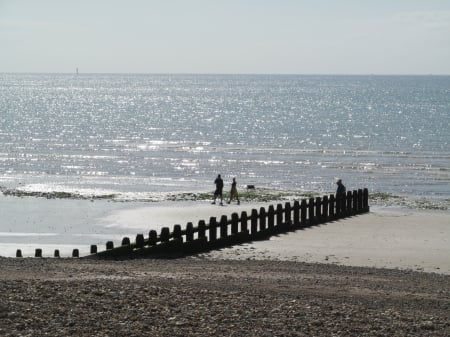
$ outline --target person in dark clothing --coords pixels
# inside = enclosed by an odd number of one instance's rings
[[[346,193],[346,188],[343,184],[341,179],[338,179],[336,183],[337,184],[336,197],[336,206],[338,214],[345,210],[346,200],[345,201]]]
[[[224,184],[220,174],[219,174],[215,180],[214,182],[216,186],[216,189],[214,193],[214,198],[212,204],[215,204],[218,197],[220,197],[220,205],[223,205],[223,199],[222,195],[223,189]]]
[[[230,204],[233,199],[236,198],[238,206],[240,203],[240,202],[237,190],[237,184],[236,179],[234,176],[232,183],[230,193],[230,200],[229,198],[228,204]]]
[[[343,179],[338,179],[336,183],[338,187],[337,188],[336,194],[337,196],[341,196],[346,194],[346,187],[343,185],[342,180]]]

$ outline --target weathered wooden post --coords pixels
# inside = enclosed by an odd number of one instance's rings
[[[301,215],[301,226],[304,227],[307,225],[307,203],[306,199],[302,199],[301,203],[300,204],[300,208],[301,212],[300,217]]]
[[[258,231],[258,212],[256,209],[252,209],[251,214],[251,235],[254,236]]]
[[[231,218],[231,234],[234,235],[234,236],[238,234],[239,230],[239,217],[237,213],[232,213]]]
[[[335,216],[335,207],[336,203],[335,201],[335,197],[332,193],[329,198],[329,215],[332,220]]]
[[[204,220],[200,220],[198,223],[198,239],[206,239],[206,224]]]
[[[60,256],[60,251],[57,249],[55,249],[54,253],[54,257],[57,258],[61,257]]]
[[[35,257],[40,258],[42,257],[42,249],[38,248],[36,249],[35,250]]]
[[[292,208],[290,202],[286,202],[285,205],[285,212],[284,210],[285,216],[284,227],[287,228],[289,228],[292,224],[292,217],[291,212],[292,214]]]
[[[260,210],[259,215],[260,231],[263,232],[266,230],[266,211],[264,207],[261,207]]]
[[[97,254],[97,245],[91,245],[90,248],[90,254]]]
[[[311,225],[315,223],[314,210],[315,203],[314,205],[315,199],[313,198],[309,198],[308,211],[309,224]]]
[[[240,232],[245,235],[247,235],[249,234],[248,229],[248,219],[247,212],[243,211],[241,213],[241,225]]]
[[[346,197],[346,206],[345,215],[347,216],[351,215],[352,211],[352,204],[353,196],[352,191],[348,191]]]
[[[296,229],[297,228],[300,226],[300,204],[298,200],[296,200],[294,201],[293,210],[293,217],[294,219],[293,224]]]
[[[151,246],[153,246],[157,244],[157,231],[155,230],[150,230],[149,233],[149,237],[148,244]]]
[[[320,197],[316,197],[315,202],[315,222],[317,223],[321,222],[322,214],[322,198]]]
[[[228,220],[226,215],[222,215],[221,217],[220,224],[220,238],[222,239],[226,239],[228,236]]]
[[[16,254],[16,258],[22,258],[23,257],[21,249],[17,249]]]
[[[136,248],[143,248],[145,243],[144,235],[142,234],[137,234],[136,236],[136,240],[135,245],[136,243]]]
[[[324,221],[327,221],[328,219],[328,215],[329,203],[328,196],[324,196],[322,200],[322,217]]]
[[[275,209],[273,205],[270,205],[268,209],[268,212],[267,216],[268,220],[268,229],[271,233],[272,232],[274,231],[275,223]]]
[[[193,241],[194,239],[194,233],[193,224],[192,222],[188,222],[186,226],[186,241],[189,242]]]
[[[363,195],[363,191],[364,190],[360,189],[357,191],[358,197],[357,196],[358,204],[358,209],[361,210],[363,209],[363,201],[364,197]]]
[[[368,212],[370,210],[369,207],[369,196],[368,189],[366,188],[364,188],[363,193],[363,210],[364,212]]]
[[[277,204],[276,211],[276,224],[277,230],[280,230],[283,226],[283,207],[281,204]]]
[[[359,206],[358,193],[355,189],[352,193],[352,214],[356,214],[358,213],[360,209]]]
[[[344,201],[343,202],[344,196],[343,194],[336,194],[336,211],[335,213],[337,218],[340,218],[342,214],[343,205]]]
[[[74,258],[79,258],[79,250],[77,249],[73,249],[72,256]]]
[[[182,232],[181,225],[177,224],[175,226],[174,224],[173,234],[173,238],[175,239],[182,240]]]
[[[217,237],[217,224],[216,219],[215,217],[211,217],[209,223],[209,242],[213,242],[216,241]]]
[[[164,243],[169,242],[170,238],[170,229],[167,227],[163,227],[162,229],[161,227],[160,239],[162,243]]]
[[[130,245],[130,241],[129,237],[124,237],[122,240],[122,244],[121,244],[122,246],[129,245]]]
[[[114,248],[114,244],[113,241],[108,241],[106,244],[106,250],[110,250]]]

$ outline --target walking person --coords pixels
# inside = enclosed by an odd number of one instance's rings
[[[224,184],[220,174],[219,174],[215,180],[214,182],[216,186],[216,189],[214,193],[214,198],[212,204],[215,204],[218,197],[220,197],[220,205],[223,205],[223,198],[222,194],[223,192],[223,188]]]
[[[336,195],[336,206],[338,214],[339,214],[345,210],[346,200],[346,187],[343,185],[342,180],[343,179],[338,179],[336,182],[337,186]]]
[[[238,206],[240,204],[239,195],[238,197],[237,187],[236,178],[234,177],[231,185],[230,196],[230,200],[229,198],[228,204],[230,204],[233,199],[236,198]]]

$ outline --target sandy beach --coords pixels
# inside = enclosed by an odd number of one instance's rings
[[[381,268],[396,268],[450,274],[450,213],[441,211],[426,211],[398,208],[374,207],[370,213],[347,218],[313,227],[272,237],[268,240],[254,242],[215,251],[202,255],[206,258],[219,259],[295,261],[313,263],[327,263],[351,266],[363,266]],[[195,224],[200,220],[208,220],[211,215],[219,219],[221,215],[229,216],[234,212],[239,213],[243,211],[250,213],[252,209],[267,207],[268,203],[259,203],[243,205],[229,205],[222,207],[201,203],[183,203],[176,207],[169,205],[152,207],[152,206],[114,212],[104,220],[112,226],[119,226],[125,223],[138,231],[143,229],[144,223],[154,229],[159,229],[164,226],[172,227],[171,223],[184,225],[188,218]]]
[[[185,258],[165,260],[143,259],[115,261],[103,261],[68,258],[0,258],[0,336],[21,336],[209,336],[217,335],[230,336],[448,336],[450,332],[448,309],[450,305],[450,228],[448,212],[372,207],[372,212],[274,236],[268,240],[252,242]],[[127,233],[147,233],[149,228],[154,229],[197,221],[268,206],[267,202],[219,206],[204,202],[168,202],[121,207],[100,212],[93,231],[106,236]]]
[[[221,259],[293,261],[311,263],[320,263],[381,268],[394,268],[450,274],[450,211],[416,210],[401,208],[375,207],[368,213],[272,237],[268,240],[252,242],[203,254],[204,259]],[[210,216],[218,219],[222,216],[245,211],[250,214],[252,209],[257,209],[277,203],[252,203],[213,205],[206,201],[199,201],[123,204],[113,205],[101,202],[77,201],[70,203],[78,207],[72,213],[82,213],[85,218],[92,212],[93,225],[64,225],[64,219],[71,220],[67,216],[60,221],[56,209],[66,213],[69,204],[64,200],[55,200],[51,203],[34,198],[25,200],[33,206],[28,209],[40,208],[43,204],[51,209],[41,211],[51,213],[48,218],[48,233],[34,233],[34,225],[26,225],[31,220],[24,218],[15,222],[23,221],[22,233],[8,233],[6,229],[2,231],[3,240],[0,244],[0,256],[15,256],[16,249],[22,249],[24,256],[33,256],[35,248],[42,248],[45,256],[52,256],[54,249],[59,249],[62,256],[71,256],[72,249],[79,248],[81,256],[89,254],[89,248],[92,243],[98,244],[99,250],[104,249],[106,241],[113,240],[117,246],[125,235],[134,240],[136,234],[142,233],[146,236],[151,228],[159,232],[162,227],[172,228],[176,223],[185,226],[188,221],[197,224],[199,220],[209,221]],[[56,240],[51,243],[43,242],[25,242],[34,238],[41,240]],[[40,226],[45,220],[41,214],[39,221]],[[10,243],[18,237],[22,242]],[[71,237],[66,233],[73,231]]]

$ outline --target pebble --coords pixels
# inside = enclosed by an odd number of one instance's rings
[[[382,269],[347,267],[331,265],[273,261],[236,261],[199,259],[195,258],[163,260],[96,261],[79,259],[0,259],[0,337],[31,336],[179,336],[294,336],[450,336],[450,275]]]

